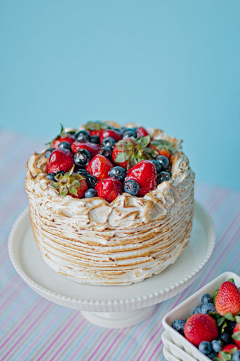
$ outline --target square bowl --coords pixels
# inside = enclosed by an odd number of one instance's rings
[[[184,337],[182,335],[172,328],[172,324],[175,320],[180,319],[185,319],[192,314],[194,310],[201,302],[201,296],[206,293],[212,295],[216,289],[220,288],[221,284],[231,278],[233,278],[238,286],[240,286],[240,277],[236,274],[232,272],[225,272],[220,275],[212,281],[200,289],[176,307],[169,312],[163,319],[162,323],[165,330],[167,331],[168,339],[174,344],[198,361],[209,361],[210,359],[202,353]],[[165,346],[163,337],[163,342],[164,346]]]

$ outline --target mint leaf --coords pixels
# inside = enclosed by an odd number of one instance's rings
[[[232,335],[232,337],[233,339],[239,341],[240,339],[240,331],[236,332]]]

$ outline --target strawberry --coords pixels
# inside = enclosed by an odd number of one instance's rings
[[[110,178],[106,178],[98,182],[95,188],[95,189],[98,193],[98,196],[101,197],[110,203],[111,202],[119,195],[121,195],[123,191],[123,187],[121,182],[116,178],[114,178],[108,177]]]
[[[138,128],[137,128],[136,132],[136,136],[139,137],[144,137],[148,135],[149,135],[149,134],[145,128],[141,127],[140,127]]]
[[[232,337],[237,345],[240,347],[240,323],[237,322],[235,327],[234,328]],[[237,321],[240,321],[240,317],[238,315],[236,318]]]
[[[64,131],[64,128],[62,124],[61,125],[61,129],[60,133],[57,137],[53,139],[52,143],[52,147],[56,149],[57,149],[59,144],[62,142],[69,142],[71,145],[75,140],[75,139],[73,135]]]
[[[172,142],[169,142],[165,140],[159,139],[155,139],[151,141],[150,148],[153,148],[157,154],[166,156],[170,161],[171,154],[175,152],[176,152],[176,148],[174,147]]]
[[[58,148],[52,152],[49,158],[47,165],[47,172],[50,173],[55,173],[55,174],[61,171],[66,172],[67,172],[73,167],[74,163],[74,158],[73,154],[70,150],[61,148],[62,149]]]
[[[171,155],[170,151],[164,148],[159,151],[159,155],[162,155],[168,158],[169,161],[171,156]]]
[[[73,152],[74,153],[75,153],[80,149],[84,149],[88,150],[92,157],[99,153],[100,145],[98,144],[93,143],[89,142],[79,143],[81,142],[73,142],[71,148]]]
[[[193,345],[198,346],[203,341],[208,341],[210,342],[218,338],[218,332],[217,323],[215,319],[210,316],[206,314],[201,314],[197,313],[195,314],[194,314],[188,318],[184,327],[184,334],[187,340],[193,344]]]
[[[97,154],[99,155],[94,156],[92,160],[89,163],[86,168],[86,170],[98,180],[98,181],[108,177],[109,170],[110,171],[113,167],[113,165],[110,160],[103,156],[103,155]]]
[[[110,129],[102,131],[100,139],[100,143],[102,143],[103,139],[109,137],[113,138],[116,142],[120,141],[122,139],[122,135],[118,132],[117,131],[112,129]]]
[[[144,161],[141,161],[128,171],[127,176],[125,179],[126,181],[131,179],[136,181],[137,182],[139,186],[139,190],[137,194],[137,196],[143,196],[157,187],[157,174],[156,169],[154,165],[151,161],[147,160],[142,160]]]
[[[226,353],[226,357],[229,353],[231,356],[235,352],[239,350],[240,350],[240,348],[234,344],[229,344],[225,346],[224,346],[222,350],[218,353],[218,357],[223,360],[230,359],[224,357],[224,353]]]
[[[234,316],[240,312],[240,292],[236,285],[230,281],[227,281],[222,284],[220,288],[217,296],[215,305],[217,312],[218,313],[222,316],[224,316],[230,313]]]
[[[115,146],[112,153],[112,157],[114,164],[122,167],[125,169],[129,169],[135,165],[140,161],[147,159],[151,159],[154,153],[153,149],[148,147],[150,140],[150,136],[148,135],[145,137],[141,137],[137,139],[131,138],[126,138],[119,141]]]
[[[101,137],[102,131],[108,129],[112,128],[107,124],[103,122],[97,121],[88,121],[85,126],[85,130],[88,130],[90,135],[99,135],[97,136]]]
[[[64,174],[65,175],[59,174],[54,177],[58,180],[57,183],[52,184],[53,187],[58,190],[58,191],[61,196],[70,195],[75,198],[83,198],[85,194],[85,193],[88,189],[87,181],[86,180],[82,175],[78,174],[73,174],[74,169],[74,165],[70,171]]]

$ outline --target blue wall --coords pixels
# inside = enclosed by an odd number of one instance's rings
[[[2,127],[44,137],[47,141],[55,136],[59,129],[59,123],[76,127],[86,120],[101,119],[112,119],[122,123],[133,121],[149,126],[156,126],[165,130],[169,135],[184,139],[183,148],[188,156],[198,179],[240,188],[240,42],[240,0],[155,0],[131,0],[127,1],[105,0],[64,0],[37,0],[31,1],[1,0],[0,6],[0,123]]]

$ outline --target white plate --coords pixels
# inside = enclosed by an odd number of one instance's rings
[[[171,341],[169,335],[165,330],[162,334],[162,341],[164,346],[163,350],[166,350],[171,356],[176,358],[177,360],[190,361],[197,361],[193,357],[188,354],[182,349],[176,345]],[[169,361],[170,361],[170,359],[166,359]]]
[[[175,263],[159,274],[147,279],[142,282],[128,286],[94,286],[77,283],[58,274],[47,266],[43,260],[35,242],[32,231],[28,209],[23,212],[16,221],[12,229],[9,239],[9,254],[14,267],[19,274],[32,289],[45,298],[60,305],[88,312],[84,312],[85,317],[99,325],[103,325],[105,319],[111,319],[111,313],[116,311],[114,323],[118,324],[117,319],[122,320],[121,325],[116,327],[124,327],[125,323],[128,326],[138,323],[144,319],[139,309],[152,306],[149,311],[145,310],[145,318],[154,310],[154,305],[172,297],[182,291],[193,282],[209,259],[213,251],[215,243],[215,230],[210,217],[206,211],[199,203],[195,202],[195,207],[193,223],[189,245]],[[126,319],[130,319],[132,314],[128,311],[134,311],[132,322],[124,323],[124,314],[119,314],[127,311]],[[104,312],[99,319],[94,312]],[[105,322],[105,327],[113,327],[109,321],[107,326]]]
[[[177,319],[186,319],[188,315],[191,315],[196,307],[201,304],[201,296],[206,293],[212,295],[214,291],[220,288],[221,284],[231,278],[233,278],[238,286],[240,286],[240,277],[236,274],[232,272],[226,272],[219,275],[219,276],[196,292],[195,293],[165,315],[162,322],[163,326],[166,331],[167,338],[163,337],[162,339],[164,346],[170,348],[170,352],[173,354],[169,344],[169,341],[186,352],[189,355],[195,360],[200,361],[209,361],[209,358],[203,354],[193,345],[184,337],[172,328],[172,323]]]

